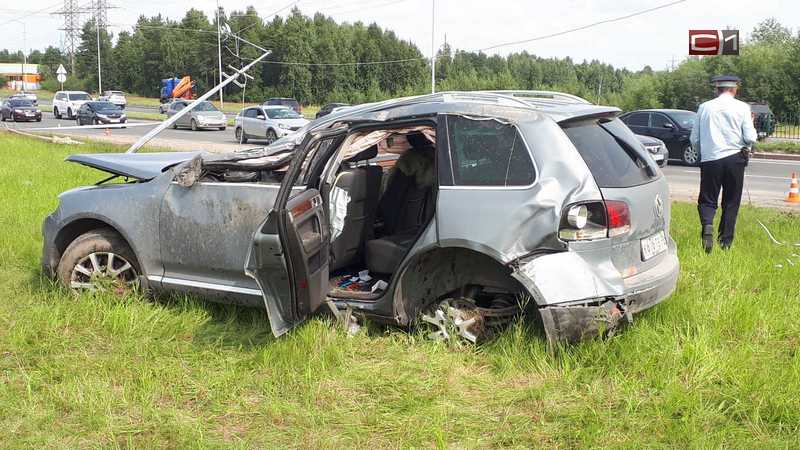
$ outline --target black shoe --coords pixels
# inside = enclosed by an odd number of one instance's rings
[[[702,241],[703,247],[706,253],[711,253],[713,246],[714,241],[713,236],[713,225],[705,225],[702,229]]]

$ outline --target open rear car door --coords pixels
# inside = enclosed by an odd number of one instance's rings
[[[245,273],[257,281],[263,296],[273,334],[278,337],[302,322],[324,302],[329,288],[329,261],[330,231],[324,204],[318,189],[307,186],[315,185],[316,180],[299,180],[307,182],[305,190],[297,184],[301,173],[310,171],[316,164],[324,164],[325,157],[341,140],[347,129],[339,129],[307,136],[299,146],[281,185],[274,207],[255,231],[252,244],[246,260]],[[311,161],[308,168],[303,166],[306,160]]]

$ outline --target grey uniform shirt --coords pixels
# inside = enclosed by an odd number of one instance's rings
[[[730,93],[722,93],[716,98],[701,104],[697,112],[697,119],[690,136],[690,141],[693,148],[699,152],[702,162],[714,161],[730,156],[755,143],[757,139],[757,134],[752,121],[750,104],[735,99]]]

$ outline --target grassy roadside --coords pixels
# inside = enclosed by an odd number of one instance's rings
[[[775,141],[759,142],[755,147],[756,151],[765,152],[785,153],[796,154],[800,154],[800,141],[783,141],[773,140]]]
[[[0,211],[0,416],[4,448],[273,448],[544,447],[797,448],[800,444],[800,288],[800,251],[770,243],[755,220],[762,220],[780,240],[800,241],[799,217],[764,209],[742,209],[735,248],[727,253],[702,254],[697,241],[696,212],[691,204],[674,205],[672,234],[679,246],[683,272],[676,293],[666,302],[636,319],[634,325],[608,340],[589,342],[549,356],[537,332],[519,323],[493,342],[477,348],[450,349],[406,332],[379,328],[350,338],[324,320],[314,319],[281,339],[272,339],[264,314],[257,310],[217,305],[190,298],[159,300],[88,295],[74,296],[51,285],[38,271],[41,219],[55,208],[58,192],[102,179],[100,172],[62,161],[69,152],[122,151],[120,147],[98,144],[78,146],[53,145],[0,133],[0,196],[6,200]]]

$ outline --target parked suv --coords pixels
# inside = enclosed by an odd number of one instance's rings
[[[122,109],[126,108],[127,100],[123,91],[105,91],[98,99],[98,101],[106,101],[116,105]]]
[[[606,332],[667,297],[674,290],[679,270],[676,247],[669,234],[670,212],[667,181],[631,132],[617,117],[620,109],[558,99],[527,102],[507,93],[449,92],[358,106],[320,119],[268,147],[226,154],[192,153],[97,154],[71,155],[66,159],[125,178],[130,182],[73,189],[60,195],[58,209],[44,220],[43,270],[74,290],[139,285],[152,291],[193,293],[222,301],[265,308],[274,335],[282,335],[326,305],[333,313],[349,307],[355,315],[404,326],[428,323],[435,338],[457,334],[471,342],[525,310],[540,317],[549,342],[572,341]]]
[[[309,121],[289,107],[281,106],[260,106],[242,109],[235,119],[235,135],[237,142],[245,143],[250,139],[264,139],[269,145],[279,138],[296,131],[309,122]]]
[[[302,114],[302,108],[300,104],[296,99],[290,98],[269,98],[262,104],[265,106],[284,106],[289,107],[299,114]]]
[[[84,102],[92,101],[92,97],[88,93],[81,91],[57,91],[53,98],[53,114],[56,119],[60,119],[65,116],[68,119],[75,119],[77,112]]]
[[[678,160],[687,165],[695,166],[699,164],[699,153],[690,145],[689,136],[696,119],[696,113],[691,111],[668,109],[652,109],[628,112],[619,118],[628,125],[634,133],[657,138],[664,142],[667,147],[670,159]]]

